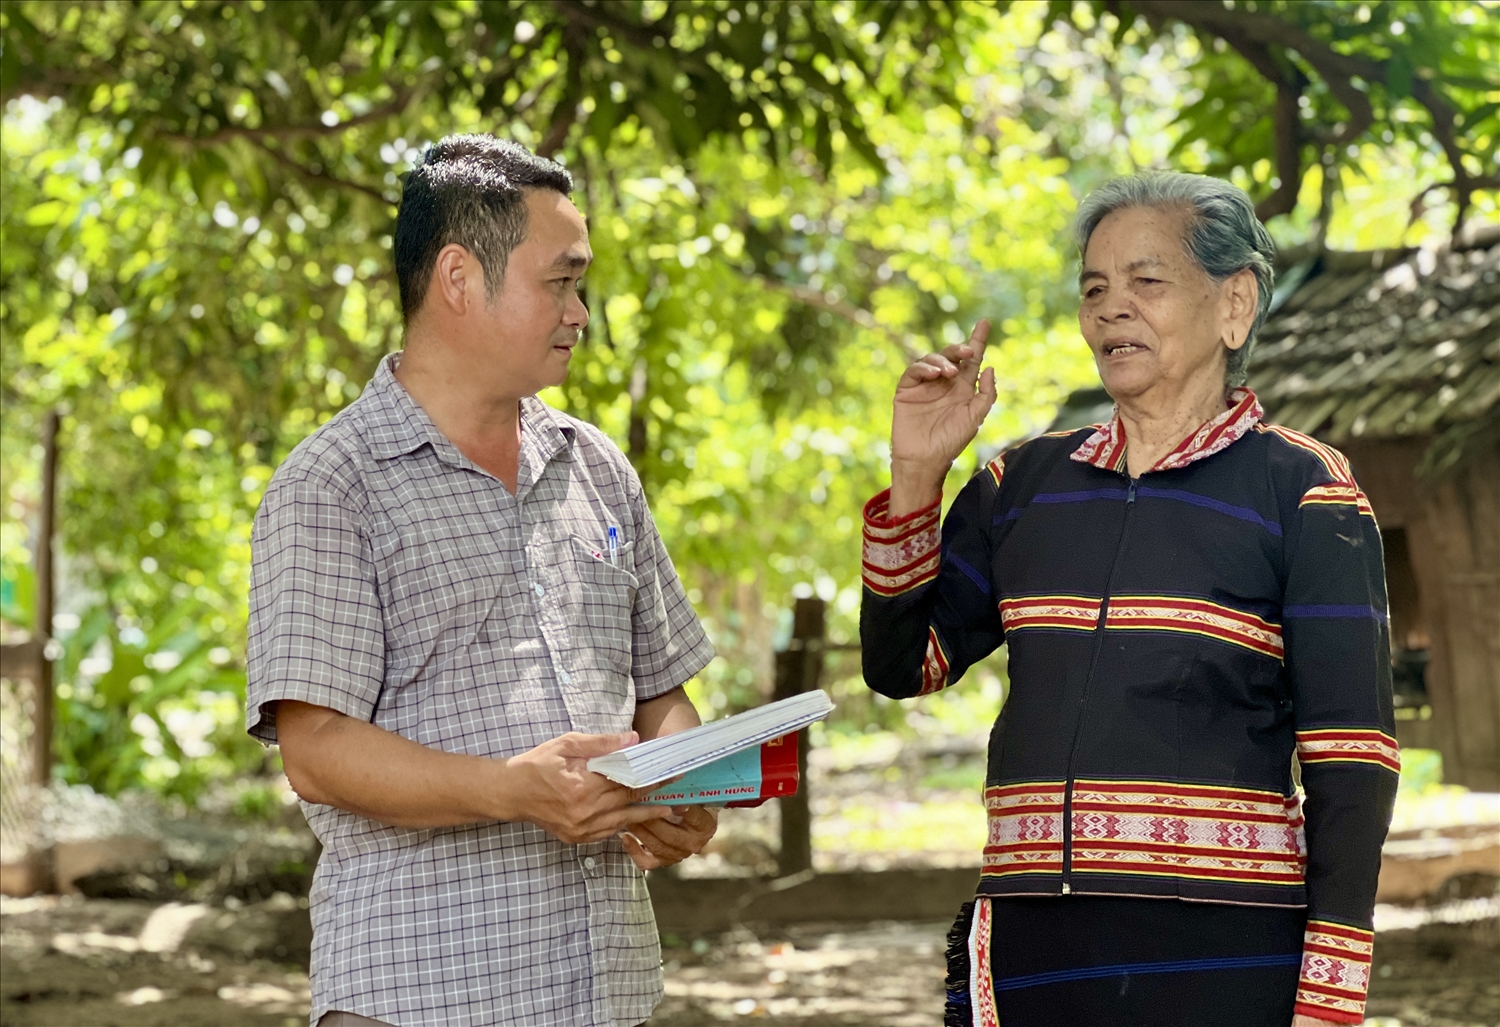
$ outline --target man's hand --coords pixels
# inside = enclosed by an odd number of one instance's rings
[[[627,788],[585,768],[587,760],[635,744],[638,735],[633,731],[617,735],[564,734],[506,761],[504,791],[511,798],[512,812],[504,819],[523,820],[536,824],[568,845],[601,840],[628,830],[643,831],[672,815],[669,807],[633,805],[651,790]]]
[[[1295,1014],[1290,1027],[1345,1027],[1337,1022],[1323,1019],[1303,1014]]]
[[[928,506],[940,496],[943,479],[953,461],[973,439],[995,401],[996,389],[993,369],[979,370],[991,324],[981,319],[966,342],[929,355],[909,365],[899,381],[895,392],[892,437],[892,484],[889,514],[895,518]]]
[[[641,824],[621,833],[621,839],[626,851],[641,870],[650,870],[672,865],[701,850],[717,830],[717,814],[702,806],[683,807],[649,807],[669,812],[665,818]],[[662,695],[638,704],[632,724],[644,739],[663,737],[699,725],[700,719],[684,688],[679,686]]]
[[[568,843],[599,840],[670,815],[667,807],[633,806],[647,790],[630,790],[586,769],[587,760],[635,743],[636,732],[606,735],[566,734],[508,760],[451,753],[429,747],[331,709],[284,699],[277,706],[276,722],[286,774],[298,795],[309,802],[332,805],[393,826],[427,828],[493,821],[531,821]]]
[[[700,851],[714,835],[717,827],[717,814],[704,806],[672,807],[672,815],[664,819],[638,825],[620,836],[626,851],[641,870],[657,869],[675,864]]]

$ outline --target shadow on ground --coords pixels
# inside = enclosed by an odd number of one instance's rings
[[[0,1025],[10,1027],[299,1027],[307,1016],[305,910],[284,896],[231,910],[197,905],[90,899],[7,900],[0,908]],[[742,928],[711,937],[664,939],[667,994],[649,1027],[696,1027],[741,1022],[765,1027],[938,1027],[941,1020],[946,922],[888,923]],[[1500,1019],[1500,919],[1491,917],[1463,923],[1435,923],[1379,934],[1369,1014],[1382,1027],[1498,1027]]]

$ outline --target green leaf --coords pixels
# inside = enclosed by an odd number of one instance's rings
[[[1386,66],[1386,86],[1396,98],[1404,98],[1411,95],[1413,75],[1413,70],[1408,61],[1407,55],[1403,52],[1397,52],[1392,54]]]
[[[52,225],[59,221],[69,209],[71,205],[59,200],[53,200],[36,204],[27,211],[25,217],[25,224],[33,226]]]

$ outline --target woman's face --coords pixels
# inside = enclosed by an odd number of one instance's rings
[[[1105,389],[1116,401],[1139,397],[1150,391],[1169,394],[1222,387],[1226,358],[1225,343],[1233,338],[1221,285],[1215,283],[1190,256],[1185,241],[1188,213],[1176,208],[1133,207],[1113,211],[1098,224],[1088,243],[1080,279],[1080,329],[1093,354]]]

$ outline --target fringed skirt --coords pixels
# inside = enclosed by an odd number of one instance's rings
[[[946,1027],[1287,1027],[1293,1016],[1306,914],[1304,910],[1136,898],[1077,896],[1002,897],[965,904],[949,936]]]

